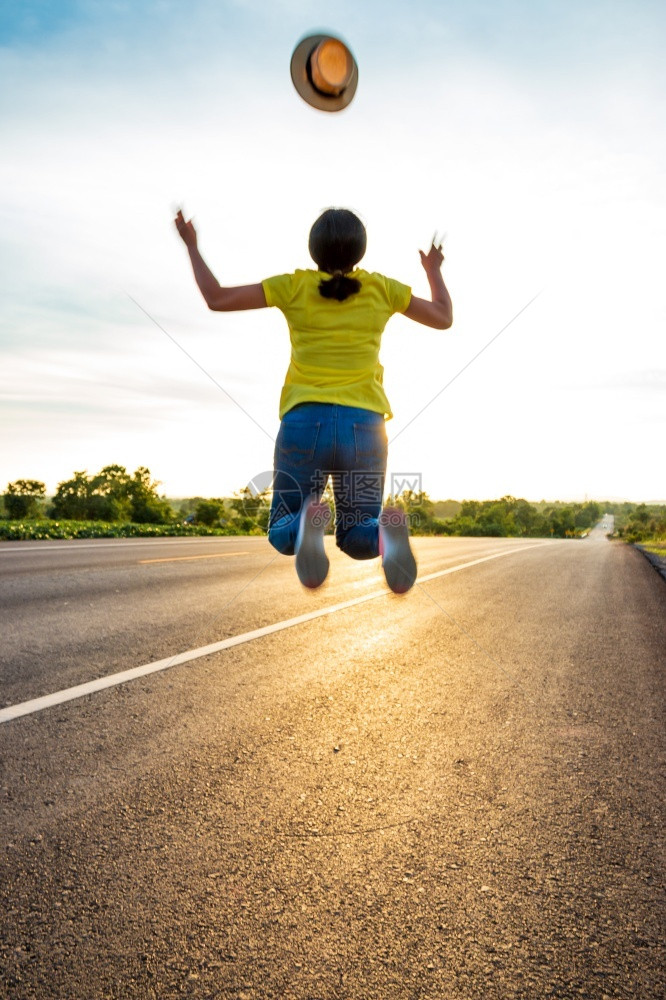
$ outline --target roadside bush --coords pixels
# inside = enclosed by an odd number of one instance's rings
[[[221,528],[213,528],[201,525],[189,525],[175,524],[165,525],[155,524],[111,523],[99,521],[45,520],[0,521],[0,541],[94,538],[161,537],[188,536],[220,536],[246,534],[232,525]]]

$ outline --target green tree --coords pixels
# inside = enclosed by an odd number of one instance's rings
[[[587,527],[593,527],[601,519],[602,513],[602,507],[597,501],[588,501],[583,506],[583,511],[587,517]]]
[[[551,527],[545,515],[526,500],[507,495],[497,500],[480,501],[468,500],[463,501],[456,516],[432,528],[434,533],[479,536],[510,537],[537,537],[551,534]]]
[[[91,493],[91,482],[86,471],[76,471],[71,479],[59,483],[48,514],[55,519],[63,519],[84,520],[88,518],[89,500]]]
[[[75,472],[72,479],[59,483],[49,513],[52,518],[83,520],[130,521],[137,523],[167,524],[174,520],[174,513],[168,501],[157,494],[158,482],[151,479],[150,470],[140,466],[131,477],[123,466],[110,465],[105,467],[96,475],[91,477],[84,471]]]
[[[189,515],[194,515],[198,504],[204,500],[205,498],[197,496],[197,497],[188,498],[181,500],[178,506],[178,513],[181,519]]]
[[[239,490],[229,502],[231,509],[236,512],[242,517],[248,517],[252,519],[256,519],[264,508],[270,508],[271,488],[269,487],[262,491],[258,492],[252,490],[248,485]]]
[[[260,492],[251,490],[247,485],[235,494],[229,503],[237,529],[242,533],[266,531],[270,514],[271,496],[271,486]]]
[[[438,519],[445,520],[453,518],[460,512],[461,508],[460,502],[451,499],[444,501],[436,501],[434,505],[434,514]]]
[[[517,535],[522,536],[531,537],[535,534],[539,534],[542,529],[543,521],[538,512],[535,506],[523,499],[517,499],[512,513]]]
[[[224,505],[222,501],[218,500],[201,500],[197,505],[195,512],[195,517],[196,521],[208,526],[212,526],[218,522],[224,510]]]
[[[44,499],[46,491],[45,484],[39,481],[33,480],[20,479],[8,484],[4,497],[4,505],[9,519],[22,519],[36,517],[41,513],[41,503]]]
[[[575,512],[571,506],[563,506],[556,508],[552,508],[548,520],[551,536],[556,537],[563,538],[575,535]]]
[[[125,468],[119,465],[107,465],[91,481],[91,490],[89,510],[89,516],[93,519],[112,521],[131,520],[131,501],[129,491],[131,479]]]
[[[460,518],[468,518],[475,521],[481,505],[480,501],[463,500],[459,514]]]
[[[410,527],[413,532],[420,535],[439,534],[450,533],[443,530],[444,522],[435,517],[435,505],[426,491],[414,491],[407,489],[401,493],[387,498],[387,505],[400,508],[408,515]]]
[[[174,512],[167,500],[158,496],[157,489],[159,482],[151,479],[150,469],[143,467],[138,467],[127,484],[127,490],[130,503],[130,515],[133,523],[157,523],[166,524],[174,520]]]
[[[107,466],[92,478],[84,471],[75,472],[72,479],[61,482],[54,497],[50,513],[53,518],[69,519],[113,521],[129,520],[130,504],[127,492],[127,485],[130,478],[122,466]]]

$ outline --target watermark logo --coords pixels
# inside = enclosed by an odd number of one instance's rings
[[[390,492],[391,496],[396,497],[401,496],[407,493],[417,495],[422,492],[422,474],[419,472],[393,472],[390,478]]]
[[[311,495],[322,499],[331,506],[335,498],[341,505],[338,519],[347,518],[355,524],[364,524],[369,517],[368,509],[382,504],[385,482],[383,474],[373,470],[355,469],[330,473],[317,469],[311,476],[307,485],[301,484],[291,475],[282,470],[265,470],[254,475],[240,492],[239,507],[245,516],[255,518],[272,505],[271,522],[294,515],[299,511],[306,496]],[[390,477],[389,494],[394,500],[399,499],[404,510],[422,494],[422,474],[418,472],[393,472]]]
[[[353,504],[370,504],[381,502],[383,487],[383,476],[373,471],[356,470],[350,473],[350,499]]]
[[[244,491],[254,498],[271,490],[273,482],[274,474],[270,469],[257,474],[251,478],[246,486]]]
[[[274,475],[272,470],[267,470],[254,475],[240,492],[240,508],[244,516],[255,519],[261,509],[270,506]]]
[[[240,492],[240,507],[244,515],[251,518],[256,518],[260,513],[273,505],[272,521],[287,516],[300,509],[303,499],[303,492],[297,480],[286,472],[279,471],[277,475],[278,485],[276,489],[276,474],[271,470],[265,470],[253,476]]]

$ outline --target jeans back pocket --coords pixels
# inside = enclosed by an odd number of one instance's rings
[[[315,457],[320,427],[320,423],[282,422],[276,442],[276,466],[283,470],[304,466],[313,462]]]
[[[387,457],[387,437],[384,419],[380,421],[354,424],[354,435],[356,467],[376,471],[384,471]]]

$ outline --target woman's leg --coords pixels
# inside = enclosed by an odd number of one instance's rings
[[[268,530],[269,542],[282,554],[293,555],[299,526],[300,513],[306,500],[312,495],[319,499],[325,486],[327,476],[324,472],[330,454],[331,434],[330,405],[310,403],[295,407],[283,416],[275,447],[273,493]]]
[[[337,545],[345,553],[355,559],[369,559],[379,556],[378,520],[382,505],[387,457],[387,437],[383,415],[372,411],[348,407],[338,407],[335,459],[335,466],[332,472],[336,511],[335,529]]]

